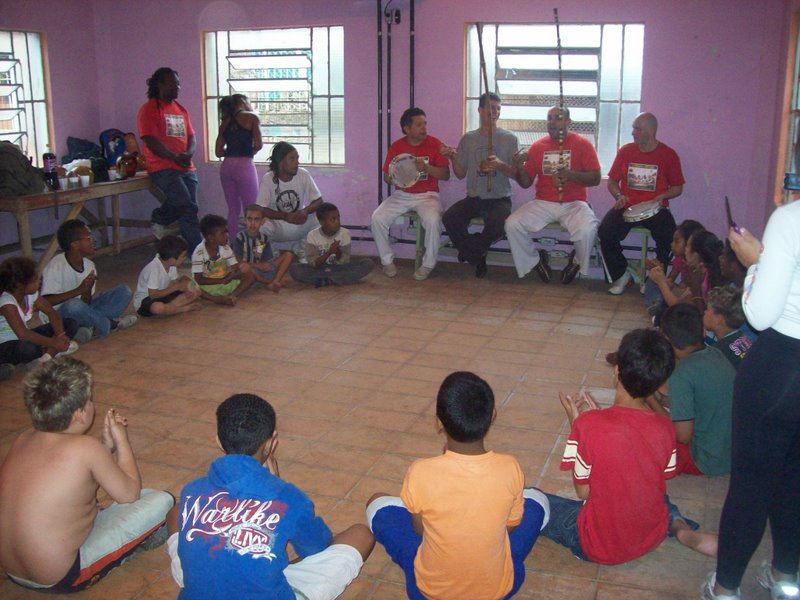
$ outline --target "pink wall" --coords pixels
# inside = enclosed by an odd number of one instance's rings
[[[96,139],[97,133],[108,126],[135,131],[137,109],[145,99],[145,80],[158,66],[171,66],[181,73],[181,101],[189,110],[198,133],[198,148],[204,148],[201,91],[201,32],[208,29],[339,24],[345,26],[346,128],[346,167],[310,167],[325,197],[341,206],[344,223],[366,225],[377,201],[376,1],[305,0],[298,8],[282,3],[253,0],[139,0],[127,3],[98,0],[20,1],[0,0],[0,27],[25,28],[45,31],[48,40],[57,148],[63,149],[67,135]],[[682,158],[687,183],[683,196],[673,204],[676,219],[695,217],[720,234],[724,228],[722,195],[729,194],[737,220],[760,232],[770,207],[776,156],[776,115],[782,93],[788,18],[797,3],[784,0],[677,0],[670,2],[615,0],[596,1],[562,0],[558,7],[562,23],[595,22],[641,22],[646,25],[642,108],[654,112],[660,120],[659,138],[675,148]],[[463,129],[464,24],[476,21],[551,22],[553,4],[536,0],[507,0],[489,5],[479,0],[418,0],[416,4],[416,103],[428,112],[429,132],[451,144],[457,143]],[[401,9],[402,24],[393,26],[392,138],[399,137],[399,115],[408,104],[408,0],[395,0],[391,7]],[[201,213],[226,211],[216,165],[206,164],[198,153]],[[454,180],[441,185],[445,207],[464,195],[464,183]],[[603,215],[612,202],[603,184],[589,194],[596,211]],[[144,193],[135,207],[126,202],[127,214],[145,216],[155,203]],[[36,228],[41,232],[52,226],[50,216],[36,212]],[[14,237],[8,215],[0,215],[3,238]],[[530,198],[530,192],[516,191],[515,205]]]

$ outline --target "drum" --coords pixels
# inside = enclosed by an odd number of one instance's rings
[[[658,200],[640,203],[628,208],[623,211],[623,218],[625,222],[639,222],[650,218],[659,212],[663,207],[660,200]]]
[[[388,172],[392,184],[399,188],[407,188],[413,186],[419,179],[421,174],[417,168],[416,163],[416,158],[413,154],[403,153],[394,157],[389,165]]]

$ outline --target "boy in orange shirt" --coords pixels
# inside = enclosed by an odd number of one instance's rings
[[[376,493],[367,504],[367,521],[376,538],[405,573],[408,597],[412,600],[467,598],[471,600],[497,600],[510,597],[520,589],[525,577],[524,561],[549,518],[549,504],[543,493],[534,489],[524,489],[524,476],[514,456],[493,453],[484,449],[484,439],[496,415],[493,392],[487,382],[470,372],[454,372],[443,381],[437,397],[437,426],[446,435],[444,455],[415,461],[406,474],[400,498]]]

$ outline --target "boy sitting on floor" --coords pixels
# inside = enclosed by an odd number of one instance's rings
[[[201,297],[214,303],[234,306],[239,296],[249,288],[255,279],[248,263],[238,263],[228,243],[227,220],[221,216],[210,214],[200,219],[200,229],[204,239],[195,249],[192,256],[192,274],[201,291]]]
[[[674,425],[677,441],[677,472],[695,475],[722,475],[730,473],[731,456],[732,406],[733,386],[736,370],[718,348],[704,346],[703,314],[692,304],[676,304],[668,309],[662,317],[661,330],[672,345],[678,361],[674,371],[668,380],[669,413]]]
[[[711,345],[721,351],[730,362],[737,369],[758,336],[750,327],[746,320],[742,306],[742,289],[729,286],[716,287],[710,291],[707,306],[703,315],[703,325],[707,333],[713,334],[717,341]]]
[[[572,470],[577,500],[547,494],[552,516],[541,534],[567,547],[579,559],[610,565],[631,561],[653,550],[668,534],[677,538],[679,542],[701,553],[716,556],[717,535],[695,531],[699,526],[683,517],[666,495],[666,479],[675,476],[675,432],[668,418],[650,409],[647,399],[663,384],[674,368],[675,358],[670,342],[657,330],[639,329],[626,334],[620,343],[614,372],[617,379],[614,402],[611,407],[600,410],[590,395],[583,392],[574,396],[560,394],[560,399],[572,427],[561,463],[561,470]]]
[[[473,373],[456,371],[445,378],[438,393],[436,410],[439,432],[445,431],[446,441],[444,455],[415,461],[406,474],[400,498],[378,493],[371,497],[367,506],[367,520],[376,538],[405,573],[407,595],[412,600],[456,599],[493,600],[512,597],[520,588],[525,578],[524,562],[549,517],[549,505],[543,493],[534,489],[524,489],[524,475],[515,457],[484,450],[484,439],[496,415],[493,393],[488,383]]]
[[[245,211],[245,229],[237,233],[234,243],[233,250],[237,260],[249,264],[256,281],[260,282],[273,292],[278,293],[282,287],[282,281],[292,262],[294,256],[292,252],[284,251],[275,256],[267,235],[260,230],[265,221],[264,208],[257,204],[250,204]]]
[[[169,493],[141,488],[140,474],[128,438],[126,420],[111,409],[105,415],[101,441],[87,434],[95,418],[95,406],[91,397],[92,375],[88,365],[70,357],[52,359],[28,375],[24,385],[24,400],[34,426],[16,439],[0,469],[0,561],[13,581],[27,588],[54,593],[69,593],[89,587],[128,557],[136,548],[150,548],[164,541],[159,530],[175,500]],[[115,502],[103,511],[97,509],[97,491],[100,486]]]
[[[323,600],[336,598],[358,574],[374,545],[374,537],[364,525],[355,525],[333,537],[325,522],[314,514],[314,506],[305,494],[293,485],[280,479],[275,452],[277,446],[276,417],[272,405],[254,394],[235,394],[217,408],[217,443],[226,454],[212,463],[206,476],[189,483],[182,491],[180,504],[170,513],[168,550],[171,558],[173,577],[181,588],[179,599],[226,600],[230,598],[260,598],[274,600],[293,600],[300,598]],[[287,549],[289,542],[302,560],[289,565]]]
[[[292,266],[291,273],[294,279],[303,283],[314,283],[316,287],[332,284],[336,285],[357,283],[373,269],[374,264],[370,259],[366,258],[351,263],[351,237],[349,231],[341,226],[339,210],[333,203],[323,202],[315,212],[321,226],[309,232],[305,244],[305,249],[307,264],[296,264]]]
[[[191,279],[185,276],[179,278],[177,268],[186,260],[188,248],[187,243],[181,238],[170,234],[157,241],[157,254],[141,271],[138,279],[136,292],[133,299],[134,307],[141,317],[166,316],[200,309],[202,305],[194,302],[200,297],[199,288]]]
[[[95,243],[87,226],[81,220],[72,219],[62,222],[57,231],[57,239],[63,253],[55,255],[48,263],[43,271],[41,295],[57,310],[63,319],[68,318],[74,319],[82,329],[76,336],[77,342],[86,342],[94,335],[105,337],[111,331],[124,329],[135,324],[138,318],[134,315],[121,316],[131,301],[132,294],[128,285],[120,284],[103,293],[96,294],[97,268],[90,258],[96,254]],[[42,322],[48,322],[45,315]]]

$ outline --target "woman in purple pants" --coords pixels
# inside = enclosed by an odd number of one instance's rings
[[[255,202],[258,191],[258,178],[253,157],[262,147],[262,140],[259,117],[253,112],[246,96],[241,94],[222,97],[219,103],[219,111],[221,122],[215,148],[216,157],[223,158],[220,174],[223,191],[228,205],[228,217],[229,239],[233,240],[236,235],[239,221],[245,207]]]

